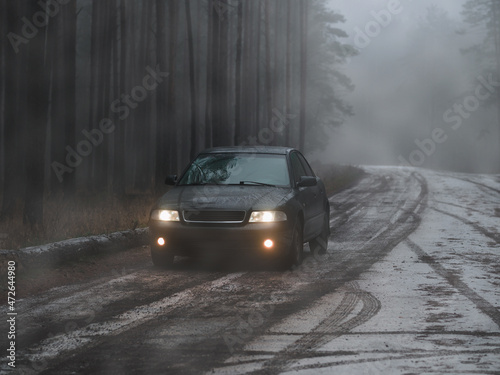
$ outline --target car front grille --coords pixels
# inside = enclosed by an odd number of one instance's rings
[[[245,218],[245,211],[207,211],[185,210],[183,213],[183,217],[186,222],[191,223],[242,223]]]

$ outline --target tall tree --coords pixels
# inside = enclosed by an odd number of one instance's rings
[[[291,29],[292,21],[292,3],[287,1],[286,5],[287,9],[286,14],[286,32],[285,73],[285,108],[284,115],[288,114],[291,109],[292,89],[292,34],[291,36],[292,28]],[[286,125],[284,133],[285,144],[291,145],[291,134],[290,127]]]
[[[134,187],[141,191],[145,191],[149,186],[150,177],[149,156],[150,149],[149,144],[151,130],[150,132],[151,107],[152,101],[150,97],[154,94],[152,91],[148,93],[143,86],[136,89],[136,93],[142,92],[137,97],[137,107],[134,111],[134,120],[133,124],[135,156],[133,161],[134,165]],[[151,54],[152,36],[150,27],[153,14],[153,2],[149,1],[142,3],[142,9],[140,21],[140,31],[138,37],[138,49],[140,52],[136,57],[137,61],[136,65],[138,70],[135,73],[135,82],[141,82],[146,67],[151,65]],[[141,95],[145,95],[144,99]]]
[[[39,28],[37,33],[28,43],[28,54],[26,62],[27,70],[26,78],[23,83],[27,85],[26,107],[27,111],[26,124],[26,184],[23,215],[23,222],[36,229],[41,229],[43,225],[43,206],[44,186],[45,136],[46,132],[49,89],[47,71],[51,71],[47,65],[47,26]],[[27,14],[34,14],[39,10],[37,3],[30,3],[27,7]],[[45,24],[49,23],[49,18],[47,14]]]
[[[168,0],[169,8],[169,63],[168,67],[170,75],[168,78],[168,93],[166,109],[167,111],[167,119],[169,146],[168,152],[169,158],[169,169],[172,171],[177,171],[179,167],[178,164],[177,116],[176,87],[177,51],[177,45],[179,4],[178,0]]]
[[[185,6],[186,24],[188,40],[189,77],[191,113],[190,140],[190,157],[193,158],[198,150],[197,133],[197,97],[196,92],[195,69],[194,47],[193,34],[190,0],[185,0]]]
[[[119,83],[116,97],[118,98],[121,93],[126,93],[128,88],[127,81],[128,76],[127,71],[128,66],[127,63],[129,52],[129,42],[128,38],[129,32],[129,24],[127,14],[127,0],[117,0],[118,4],[117,29],[119,28],[119,35],[116,43],[120,45],[115,49],[116,53],[115,60],[116,58],[115,68],[119,73]],[[128,118],[127,113],[123,112],[117,119],[121,121],[117,125],[114,132],[114,145],[113,168],[113,192],[119,196],[125,194],[125,131]]]
[[[96,18],[97,24],[95,30],[98,35],[93,40],[97,45],[97,63],[95,75],[96,80],[96,97],[94,115],[94,121],[90,123],[90,131],[97,130],[102,119],[109,117],[110,96],[112,83],[111,67],[112,49],[111,43],[113,42],[111,30],[112,21],[111,1],[104,1],[94,0],[93,5],[96,9],[97,14]],[[93,168],[93,175],[94,189],[98,191],[102,191],[108,188],[109,152],[109,137],[101,133],[101,137],[94,133],[94,141],[95,145],[92,150],[92,154],[94,163]]]
[[[214,49],[214,19],[215,21],[214,12],[215,14],[214,5],[216,0],[208,0],[207,20],[206,65],[206,80],[205,103],[205,114],[204,118],[205,126],[205,147],[211,147],[213,144],[213,131],[212,127],[213,121],[212,115],[213,111],[213,99],[212,95],[213,91],[213,79],[214,56],[215,56]]]
[[[75,149],[76,94],[76,0],[72,0],[60,9],[60,16],[51,18],[49,25],[50,41],[49,50],[52,69],[51,84],[50,127],[50,153],[52,161],[61,161],[65,160],[66,146]],[[50,189],[53,193],[62,191],[67,195],[71,196],[74,192],[75,186],[75,172],[59,175],[51,172]]]
[[[237,7],[237,31],[236,46],[235,69],[235,119],[234,140],[234,144],[239,144],[241,136],[242,119],[241,118],[241,98],[242,76],[242,60],[243,38],[243,0],[239,0]]]
[[[273,103],[273,86],[272,77],[271,54],[271,42],[270,19],[271,17],[270,2],[266,0],[264,11],[265,37],[265,81],[266,103],[266,108],[263,126],[268,126],[272,117]]]
[[[160,84],[156,90],[156,109],[157,113],[156,120],[156,155],[155,162],[156,166],[155,183],[157,187],[162,185],[169,167],[168,160],[169,140],[168,127],[173,125],[168,122],[166,106],[169,86],[166,84]],[[167,0],[156,0],[156,52],[157,66],[160,71],[167,71],[168,67],[167,50],[168,52],[167,31]]]
[[[308,4],[307,0],[301,0],[300,3],[300,113],[299,136],[299,149],[305,152],[306,124],[307,100],[307,64],[308,58],[307,53],[308,13]]]
[[[64,128],[65,141],[65,145],[75,148],[76,116],[76,53],[77,19],[77,0],[68,0],[67,4],[62,9],[63,29],[64,31],[62,43],[62,51],[64,63],[65,101],[64,117],[65,130]],[[70,197],[75,194],[76,180],[76,172],[65,176],[63,183],[64,192],[66,196]]]
[[[4,0],[3,4],[6,16],[6,29],[14,34],[8,34],[8,43],[5,47],[5,92],[10,94],[5,96],[4,133],[5,140],[4,147],[4,177],[2,206],[0,214],[0,219],[10,219],[14,216],[16,203],[21,198],[26,174],[19,172],[24,171],[25,159],[23,136],[26,123],[25,118],[27,114],[24,106],[26,102],[26,66],[28,46],[24,44],[17,45],[14,39],[20,32],[22,25],[20,21],[22,16],[26,13],[26,3]]]

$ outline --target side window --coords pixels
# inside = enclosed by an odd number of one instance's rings
[[[309,165],[305,158],[301,154],[297,154],[299,159],[301,162],[303,166],[306,173],[305,176],[315,177],[315,175],[312,169]]]
[[[292,169],[293,171],[293,177],[295,182],[297,183],[300,179],[301,176],[306,176],[307,174],[298,157],[298,154],[294,152],[290,156]]]

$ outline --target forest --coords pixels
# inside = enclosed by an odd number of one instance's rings
[[[346,19],[331,0],[58,0],[23,1],[1,0],[0,109],[0,223],[11,238],[22,227],[42,234],[51,228],[57,238],[66,236],[65,231],[50,221],[77,226],[93,222],[77,212],[91,201],[114,201],[112,207],[128,205],[127,197],[144,195],[154,197],[164,191],[165,175],[178,173],[198,152],[209,147],[233,145],[284,145],[298,148],[306,154],[322,149],[328,144],[332,129],[340,129],[356,113],[348,97],[357,90],[345,67],[366,51],[355,43],[344,26]],[[415,114],[428,116],[427,124],[413,125],[410,117],[404,131],[391,129],[390,137],[366,131],[370,144],[359,143],[358,149],[373,146],[378,136],[395,141],[394,164],[398,154],[408,161],[418,150],[412,140],[424,138],[443,122],[443,112],[455,126],[467,116],[457,117],[456,104],[467,99],[478,78],[489,81],[493,93],[477,105],[489,109],[488,115],[475,114],[478,126],[473,131],[491,140],[500,130],[499,120],[491,127],[491,112],[500,120],[500,96],[495,84],[500,76],[500,0],[465,0],[462,5],[460,25],[437,7],[429,8],[418,29],[406,44],[413,46],[410,54],[384,68],[393,81],[398,74],[409,82],[388,82],[387,87],[408,85],[413,95],[398,95],[403,104],[376,109],[409,118],[408,102]],[[460,139],[446,144],[439,149],[452,162],[426,166],[459,169],[471,161]],[[441,62],[448,58],[442,46],[456,46],[457,59],[469,70],[466,75]],[[385,87],[374,87],[367,95],[374,104],[380,92]],[[364,77],[378,74],[372,66],[362,66]],[[376,119],[366,106],[364,110],[367,126]],[[144,221],[133,218],[127,226],[145,225]],[[379,47],[379,54],[387,53],[393,46]],[[109,211],[111,223],[119,214]],[[99,231],[95,228],[83,230],[81,234]],[[142,202],[145,218],[149,208]],[[44,214],[51,213],[49,222]]]
[[[303,149],[320,147],[324,128],[340,125],[353,109],[343,101],[341,93],[353,89],[350,80],[337,69],[356,49],[342,41],[348,35],[336,26],[344,21],[342,16],[326,8],[325,1],[283,0],[144,0],[47,0],[36,2],[3,0],[2,25],[2,162],[3,196],[1,214],[4,219],[15,215],[16,202],[23,201],[23,221],[32,226],[43,221],[43,196],[61,194],[67,198],[80,191],[121,195],[128,192],[152,191],[162,184],[167,173],[178,173],[196,153],[207,147],[226,145],[287,145]]]

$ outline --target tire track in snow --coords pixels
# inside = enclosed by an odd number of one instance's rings
[[[467,355],[471,356],[479,353],[473,350],[452,351],[448,350],[439,350],[437,351],[419,353],[411,352],[403,352],[398,355],[391,355],[384,357],[370,358],[366,359],[344,360],[340,360],[315,364],[299,366],[294,367],[293,370],[296,371],[329,368],[345,365],[357,365],[362,363],[371,364],[370,369],[367,369],[367,373],[372,374],[387,373],[387,371],[396,369],[390,369],[387,365],[377,368],[378,363],[390,361],[411,360],[436,358],[443,357],[453,357],[462,358]],[[482,350],[480,354],[489,354],[500,355],[500,349]],[[497,372],[485,372],[481,371],[480,373],[485,374],[489,373],[493,374],[497,374]],[[332,353],[328,356],[338,356],[340,353]],[[410,372],[407,371],[403,373],[414,374],[414,371]],[[428,367],[424,364],[423,371],[426,366],[428,371]],[[466,372],[470,374],[475,372]],[[395,370],[394,373],[398,373]]]
[[[464,181],[469,182],[476,185],[481,186],[488,190],[490,190],[497,193],[498,194],[500,194],[500,190],[492,187],[483,183],[471,180],[472,179],[461,179]]]
[[[264,362],[263,368],[250,373],[253,374],[278,374],[286,370],[289,365],[295,360],[309,357],[309,353],[332,340],[341,336],[371,319],[378,313],[381,307],[381,302],[369,293],[360,289],[357,282],[348,282],[346,286],[345,294],[340,304],[332,313],[310,332],[306,334],[274,356],[271,360]],[[353,313],[360,302],[362,303],[362,308],[356,315],[347,320]]]
[[[463,182],[465,182],[479,186],[482,189],[479,189],[483,191],[490,194],[495,193],[494,196],[498,198],[498,194],[500,194],[500,190],[480,182],[472,180],[473,179],[462,177],[454,176],[451,174],[447,174],[447,175],[440,173],[436,174],[438,175],[447,178],[453,178]]]
[[[433,202],[438,204],[451,206],[465,210],[475,212],[484,215],[485,213],[486,212],[476,209],[466,206],[462,206],[454,203],[437,200],[434,199]]]
[[[350,286],[352,290],[356,290],[357,284],[354,280],[404,240],[420,226],[420,216],[427,207],[428,188],[426,179],[418,173],[412,171],[411,176],[417,181],[420,187],[420,192],[416,198],[405,200],[398,208],[397,212],[391,215],[391,219],[396,215],[396,220],[390,220],[376,236],[367,241],[357,252],[365,261],[352,268],[340,264],[340,268],[349,271],[342,271],[340,277],[349,280],[345,285]],[[336,310],[313,330],[277,354],[271,359],[264,362],[262,368],[249,373],[259,375],[279,374],[284,371],[296,360],[302,356],[308,356],[312,350],[348,332],[354,328],[364,323],[377,314],[381,307],[380,301],[367,292],[360,291],[358,286],[356,294],[357,301],[361,300],[363,304],[362,310],[359,314],[347,321],[339,323],[335,315],[345,313],[342,309],[346,309],[350,299],[343,302]],[[376,246],[371,243],[375,237],[379,240]],[[350,263],[354,260],[349,257],[343,263]]]
[[[478,231],[484,235],[492,239],[497,243],[500,244],[500,234],[491,232],[485,228],[467,219],[463,218],[459,216],[442,210],[434,207],[430,207],[435,211],[454,218],[462,222],[467,225],[471,226]]]
[[[236,279],[245,274],[245,272],[231,274],[223,277],[174,294],[149,304],[137,307],[116,316],[104,322],[96,323],[91,324],[83,328],[67,333],[43,340],[41,343],[22,352],[18,352],[18,356],[21,362],[44,363],[57,359],[61,359],[72,352],[84,348],[92,347],[99,344],[99,339],[114,336],[148,322],[158,316],[163,315],[179,307],[185,306],[197,300],[199,294],[211,289],[220,287],[231,283]]]
[[[330,204],[334,209],[336,211],[331,211],[330,216],[330,225],[333,231],[337,230],[337,229],[350,221],[355,215],[359,215],[365,207],[367,202],[374,196],[380,193],[380,191],[387,188],[388,182],[385,176],[374,176],[372,175],[367,185],[371,186],[370,191],[371,192],[365,193],[365,196],[357,201],[349,200],[342,202],[344,203],[336,204],[333,199],[342,198],[344,193],[342,192],[329,198]],[[358,194],[362,194],[364,187],[356,187],[356,191],[359,190]]]
[[[494,306],[474,291],[455,274],[446,269],[431,256],[424,251],[421,247],[409,239],[408,238],[405,242],[411,250],[415,252],[419,259],[429,265],[436,273],[442,277],[451,285],[463,295],[476,305],[482,312],[491,318],[496,325],[500,328],[500,311]]]

